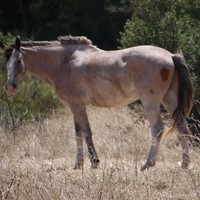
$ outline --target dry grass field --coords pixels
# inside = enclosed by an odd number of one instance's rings
[[[83,170],[73,170],[76,149],[73,122],[72,116],[69,110],[62,110],[57,113],[50,119],[46,119],[41,123],[35,122],[22,127],[15,131],[15,138],[14,140],[13,133],[0,129],[0,199],[37,200],[106,200],[112,199],[117,200],[200,200],[200,148],[191,146],[191,162],[190,169],[184,170],[180,169],[181,153],[176,134],[166,140],[163,140],[161,144],[156,167],[144,172],[140,172],[140,167],[145,161],[150,145],[150,132],[148,123],[141,113],[135,113],[126,107],[118,109],[105,109],[89,108],[88,111],[90,121],[95,145],[100,159],[100,164],[99,169],[93,170],[90,169],[90,164],[85,147],[85,162]]]

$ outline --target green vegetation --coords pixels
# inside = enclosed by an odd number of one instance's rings
[[[13,1],[11,6],[6,0],[2,0],[0,11],[0,30],[4,32],[4,33],[11,32],[17,35],[21,35],[21,38],[27,38],[35,40],[52,40],[61,35],[83,35],[89,38],[97,45],[101,48],[108,49],[116,48],[117,44],[117,38],[119,37],[119,33],[122,29],[126,20],[131,16],[130,4],[130,0],[64,0],[57,1],[53,0],[33,0],[25,1],[23,0]]]

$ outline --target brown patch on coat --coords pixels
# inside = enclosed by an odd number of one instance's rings
[[[169,77],[169,73],[171,73],[168,71],[170,70],[164,67],[160,70],[161,77],[163,81],[167,81]]]
[[[154,94],[154,91],[152,90],[149,91],[151,92],[149,93]]]

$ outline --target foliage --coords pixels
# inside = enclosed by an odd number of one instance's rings
[[[19,90],[16,96],[14,97],[8,97],[6,93],[4,92],[3,92],[1,100],[1,105],[0,110],[2,115],[1,117],[8,126],[10,124],[12,127],[14,124],[10,123],[11,122],[8,118],[12,117],[14,121],[15,126],[19,125],[23,122],[28,120],[35,121],[42,120],[50,115],[54,110],[55,109],[61,106],[61,105],[55,94],[50,87],[45,84],[39,80],[30,76],[29,75],[21,84]],[[8,109],[10,109],[9,112],[12,112],[12,116],[8,113]]]
[[[124,32],[121,33],[121,38],[120,42],[122,47],[124,48],[126,47],[130,47],[134,45],[147,44],[152,44],[154,40],[153,38],[155,33],[154,32],[154,31],[146,22],[141,19],[135,16],[134,21],[132,17],[132,19],[127,21],[126,23]]]
[[[119,31],[122,29],[125,22],[130,16],[130,8],[129,4],[130,0],[83,0],[61,0],[57,1],[53,0],[30,0],[28,1],[20,0],[12,2],[12,6],[8,5],[7,0],[3,0],[0,9],[0,26],[4,33],[10,31],[32,39],[37,40],[52,40],[61,35],[84,35],[91,39],[93,42],[101,48],[108,49],[116,48],[117,44],[116,42],[119,35]]]
[[[58,109],[61,105],[61,104],[55,94],[50,87],[39,80],[30,76],[21,82],[19,90],[15,97],[9,97],[3,89],[0,95],[0,110],[1,124],[6,128],[14,128],[18,126],[23,122],[28,121],[35,121],[42,120],[51,115],[57,107]]]
[[[161,0],[143,1],[132,1],[133,11],[133,15],[130,21],[129,19],[124,27],[124,31],[120,33],[121,38],[119,42],[120,42],[121,47],[126,48],[124,47],[130,46],[134,46],[143,44],[147,44],[156,45],[167,49],[173,52],[177,47],[177,20],[176,5],[172,4],[173,0],[162,1]],[[171,5],[170,2],[171,1]]]
[[[179,48],[183,53],[191,69],[192,74],[195,85],[196,91],[196,99],[200,101],[200,87],[199,89],[200,81],[200,72],[199,68],[200,64],[200,32],[199,34],[200,26],[200,20],[192,18],[190,15],[186,15],[180,19],[179,22],[179,29],[178,36]]]

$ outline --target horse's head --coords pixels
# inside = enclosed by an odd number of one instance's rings
[[[3,57],[4,62],[7,73],[7,78],[6,89],[9,95],[15,95],[18,83],[25,74],[25,68],[23,60],[23,56],[21,52],[21,42],[19,37],[17,37],[15,43],[16,44],[13,44],[6,46],[1,43],[0,47],[4,50]]]

